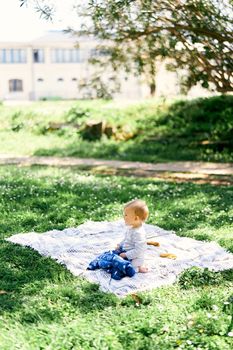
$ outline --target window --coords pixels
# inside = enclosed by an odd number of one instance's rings
[[[44,63],[44,50],[42,49],[33,49],[33,61],[36,63]]]
[[[6,61],[6,50],[5,49],[1,49],[0,52],[0,63],[5,63]]]
[[[71,57],[70,55],[71,59],[71,62],[79,62],[81,61],[80,56],[80,50],[76,49],[72,49],[70,53]]]
[[[98,55],[97,50],[98,49],[91,49],[90,52],[90,57],[92,57],[92,58],[97,56]]]
[[[76,82],[77,80],[77,78],[72,78],[72,81]]]
[[[43,82],[45,80],[42,78],[38,78],[37,81],[39,82]]]
[[[0,63],[26,63],[26,50],[22,49],[0,49]]]
[[[98,49],[94,48],[96,49],[91,49],[90,52],[90,56],[91,58],[98,57],[109,56],[110,53],[109,50],[103,48],[99,49]]]
[[[23,91],[23,84],[22,80],[18,79],[12,79],[10,80],[9,81],[9,91],[12,92],[16,92]]]
[[[63,82],[65,80],[62,78],[58,78],[58,82]]]
[[[80,54],[80,50],[78,49],[58,49],[58,48],[52,50],[52,62],[55,63],[76,63],[81,62]]]

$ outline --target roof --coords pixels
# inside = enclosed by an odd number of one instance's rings
[[[44,35],[35,39],[31,40],[31,43],[42,43],[59,42],[74,42],[77,40],[73,37],[72,37],[70,33],[66,33],[62,31],[58,31],[54,30],[53,31],[49,31]]]
[[[91,41],[94,39],[92,38],[87,36],[85,37],[81,37],[79,38],[74,36],[70,33],[66,33],[65,31],[54,30],[50,30],[52,31],[49,31],[44,35],[38,38],[36,38],[29,43],[33,44],[37,44],[60,43],[60,42],[67,43],[72,43],[83,42]]]
[[[17,46],[20,45],[26,46],[31,45],[29,46],[40,45],[48,45],[60,43],[67,44],[72,44],[74,45],[78,43],[83,42],[98,41],[93,39],[94,38],[90,36],[76,37],[74,36],[70,33],[66,33],[65,31],[57,30],[52,30],[47,32],[43,35],[29,41],[23,41],[25,40],[19,41],[0,41],[0,44],[3,44],[8,46],[11,45]]]

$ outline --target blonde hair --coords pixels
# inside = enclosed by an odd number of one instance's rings
[[[130,208],[134,210],[135,215],[137,215],[142,221],[146,221],[149,215],[149,210],[146,204],[143,200],[137,199],[135,199],[125,204],[124,209],[126,208]]]

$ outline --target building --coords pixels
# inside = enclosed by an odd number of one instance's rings
[[[85,38],[79,39],[79,48],[75,47],[75,39],[62,32],[56,31],[51,31],[44,36],[29,42],[5,42],[0,43],[0,100],[33,100],[58,98],[69,99],[85,98],[89,96],[90,92],[78,88],[80,82],[87,81],[91,74],[94,68],[88,61],[91,56],[95,54],[96,41],[90,38]],[[132,76],[125,79],[122,74],[122,91],[120,95],[126,94],[126,97],[132,97],[137,98],[142,96],[140,83],[138,78]]]
[[[91,96],[92,92],[87,89],[79,89],[80,83],[90,80],[90,78],[95,68],[88,62],[89,58],[96,54],[96,40],[89,38],[83,38],[79,39],[79,46],[75,48],[75,39],[67,34],[60,31],[51,31],[42,37],[29,42],[0,42],[0,100],[29,100],[52,99],[58,98],[67,99],[74,99],[87,98]],[[119,75],[121,83],[121,91],[113,96],[120,98],[138,99],[150,96],[149,89],[142,78],[136,77],[132,75],[126,75],[123,71]],[[176,74],[166,71],[164,61],[158,65],[156,80],[156,96],[173,96],[179,94],[180,90]],[[109,73],[105,72],[104,80],[112,84],[109,78]],[[199,88],[196,95],[200,95]]]

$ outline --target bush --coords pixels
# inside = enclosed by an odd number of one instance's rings
[[[20,111],[18,111],[14,113],[11,117],[11,123],[10,121],[11,126],[11,130],[17,132],[21,130],[23,127],[24,129],[24,123],[22,121],[22,116]]]
[[[223,278],[220,272],[216,272],[212,271],[207,268],[204,268],[192,267],[182,272],[179,277],[178,282],[181,288],[184,289],[188,289],[194,287],[199,287],[207,285],[213,285],[220,284],[223,280]]]
[[[212,141],[232,141],[233,125],[233,96],[227,96],[223,95],[209,98],[201,98],[188,101],[178,101],[170,106],[168,113],[165,113],[161,120],[161,124],[165,124],[170,132],[174,133],[174,135],[193,137],[198,136],[202,139],[205,138]]]
[[[77,106],[74,106],[65,114],[64,118],[67,123],[76,123],[81,121],[79,120],[85,120],[91,117],[91,114],[89,109],[83,109]]]

